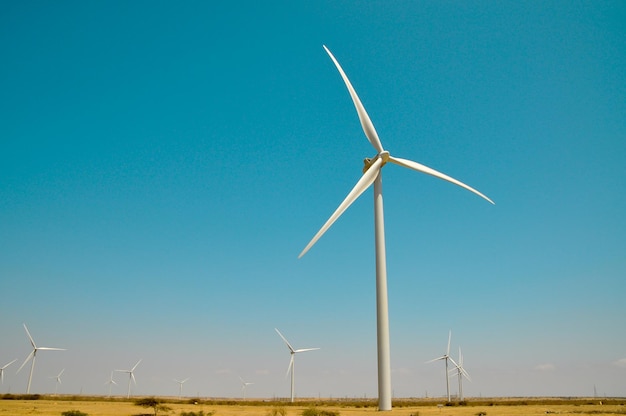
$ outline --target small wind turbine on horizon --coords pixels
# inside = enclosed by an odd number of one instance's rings
[[[427,361],[427,363],[436,362],[434,361],[443,360],[445,361],[446,389],[447,387],[447,401],[450,402],[451,400],[450,392],[449,379],[448,360],[452,360],[454,362],[451,358],[449,354],[450,352],[451,332],[450,330],[446,353],[443,356],[435,358],[431,360]]]
[[[38,351],[43,350],[47,350],[64,351],[67,349],[48,347],[37,347],[29,331],[25,324],[23,324],[25,330],[32,346],[33,350],[27,357],[23,363],[19,368],[16,373],[17,375],[20,371],[28,361],[32,359],[31,367],[28,380],[27,391],[26,393],[29,394],[30,392],[30,388],[36,359],[36,355]]]
[[[245,401],[246,397],[246,392],[247,386],[254,384],[253,382],[245,382],[243,378],[240,376],[238,376],[241,382],[242,386],[242,397]]]
[[[16,361],[18,360],[16,359],[14,359],[0,368],[0,384],[3,384],[4,371],[5,369]]]
[[[111,392],[112,386],[113,384],[117,385],[118,384],[114,381],[113,376],[114,371],[112,371],[110,375],[110,379],[106,382],[104,383],[109,385],[109,397],[111,396]]]
[[[389,329],[386,260],[385,246],[382,183],[382,169],[388,162],[445,180],[472,192],[493,204],[492,200],[473,188],[451,177],[419,163],[409,160],[393,157],[383,147],[374,126],[351,83],[338,62],[326,46],[324,48],[339,72],[349,92],[359,118],[363,130],[367,138],[377,153],[373,158],[365,158],[364,163],[363,174],[351,191],[327,221],[298,256],[300,258],[306,253],[360,195],[374,183],[375,244],[376,260],[377,335],[378,367],[378,388],[379,410],[391,410],[391,402],[392,398]]]
[[[115,370],[113,371],[127,373],[129,374],[128,389],[127,398],[131,397],[130,396],[131,386],[131,379],[135,385],[136,381],[134,375],[134,371],[140,363],[143,360],[141,359],[129,370]]]
[[[62,369],[61,371],[56,377],[52,376],[49,378],[54,379],[55,379],[55,395],[57,395],[58,387],[59,384],[62,384],[61,380],[61,376],[65,370],[66,369]]]
[[[287,346],[290,352],[290,363],[287,371],[286,376],[291,372],[291,402],[294,402],[295,376],[295,354],[305,352],[316,350],[318,350],[321,348],[314,348],[294,349],[291,345],[286,339],[280,332],[276,327],[275,330],[278,334],[283,340]]]
[[[462,378],[464,377],[471,381],[471,379],[469,375],[463,366],[463,357],[460,346],[459,348],[459,361],[457,364],[450,356],[450,359],[455,366],[455,369],[450,370],[452,371],[456,370],[456,375],[458,376],[459,390],[459,400],[462,401],[464,400],[463,393],[462,382]]]
[[[184,383],[189,380],[189,378],[185,378],[187,379],[181,380],[174,379],[175,382],[179,384],[179,399],[182,398],[182,388]]]

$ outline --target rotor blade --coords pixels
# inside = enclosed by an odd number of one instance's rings
[[[40,347],[36,349],[39,350],[49,350],[62,351],[66,351],[67,349],[60,348],[44,347]]]
[[[435,358],[425,362],[425,363],[429,363],[434,362],[439,360],[443,360],[447,358],[446,356],[440,356],[442,357]]]
[[[301,258],[321,237],[343,213],[374,181],[379,173],[382,162],[382,158],[377,158],[375,162],[370,167],[362,176],[348,195],[336,210],[318,232],[299,255],[298,258]]]
[[[13,360],[5,365],[1,368],[0,369],[3,370],[7,368],[9,366],[16,361],[18,360],[16,359]]]
[[[472,192],[486,200],[491,203],[495,205],[495,203],[489,198],[480,192],[473,188],[451,177],[426,166],[413,161],[408,160],[394,157],[390,156],[389,161],[400,166],[412,169],[422,173],[428,174],[433,176],[447,181],[463,188]]]
[[[285,376],[286,378],[292,370],[294,362],[294,354],[291,354],[290,362]]]
[[[458,369],[462,368],[451,358],[453,357],[448,357],[448,358],[454,365],[457,369]]]
[[[318,350],[321,348],[308,348],[304,349],[300,349],[293,351],[296,353],[306,352],[309,351]]]
[[[275,330],[278,334],[283,340],[288,347],[291,352],[293,353],[294,351],[293,347],[291,345],[286,339],[280,332],[276,327]]]
[[[383,152],[383,148],[373,124],[359,98],[351,83],[340,65],[328,48],[324,44],[324,48],[334,63],[344,81],[352,99],[364,132],[369,141],[378,153]]]
[[[467,378],[470,382],[472,381],[469,375],[466,370],[462,367],[460,367],[461,372],[463,376]]]
[[[137,366],[141,363],[142,359],[140,359],[130,371],[131,371],[131,372],[135,370]]]
[[[20,372],[20,371],[29,360],[33,357],[36,350],[33,350],[27,357],[24,361],[23,363],[16,372],[16,374]]]
[[[451,334],[451,329],[449,332],[449,337],[448,341],[447,348],[446,356],[449,356],[450,350]]]
[[[27,334],[34,349],[38,349],[37,348],[33,339],[28,329],[24,323],[23,325],[25,330]]]
[[[131,372],[130,371],[130,375],[134,384],[136,385],[136,380],[133,373]]]

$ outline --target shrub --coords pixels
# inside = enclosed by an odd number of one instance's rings
[[[337,412],[325,410],[320,410],[314,407],[310,407],[302,411],[302,416],[339,416],[339,413]]]
[[[180,413],[180,416],[211,416],[216,412],[214,411],[213,411],[205,413],[201,410],[198,412],[192,412],[194,411],[188,412],[184,412],[184,411]]]
[[[267,416],[286,416],[286,412],[285,408],[281,406],[278,406],[273,408],[268,412]]]
[[[70,410],[61,413],[62,416],[88,416],[88,414],[78,410]]]

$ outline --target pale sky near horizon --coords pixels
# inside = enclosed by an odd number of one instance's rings
[[[472,381],[463,383],[464,396],[592,396],[626,396],[626,57],[626,3],[619,1],[339,1],[294,2],[30,1],[3,3],[0,11],[0,367],[17,358],[5,371],[0,393],[25,393],[29,367],[15,374],[31,349],[22,325],[26,323],[38,346],[68,348],[38,353],[31,393],[55,392],[55,376],[64,368],[59,393],[107,394],[111,370],[131,368],[140,358],[133,394],[178,395],[177,379],[185,379],[184,396],[241,397],[240,376],[250,382],[247,397],[288,397],[288,350],[273,329],[278,328],[296,348],[321,347],[296,357],[296,396],[373,397],[377,394],[372,190],[365,192],[301,260],[296,257],[360,178],[363,158],[376,155],[362,131],[345,84],[321,45],[327,45],[343,67],[368,112],[386,149],[394,156],[414,160],[459,179],[495,200],[495,206],[454,185],[390,164],[383,169],[391,336],[392,386],[394,397],[442,396],[446,393],[443,363],[424,363],[445,353],[448,331],[452,331],[451,357],[457,359],[459,346]],[[128,376],[116,372],[113,394],[126,394]]]

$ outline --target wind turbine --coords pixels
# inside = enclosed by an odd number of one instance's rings
[[[16,361],[18,360],[16,359],[15,359],[10,362],[6,364],[2,367],[0,369],[0,383],[3,384],[3,382],[4,370],[9,366]]]
[[[182,388],[184,383],[189,380],[189,378],[183,379],[185,380],[180,381],[176,379],[173,380],[178,383],[179,383],[179,399],[182,398]]]
[[[36,356],[37,352],[41,350],[53,350],[62,351],[66,350],[61,348],[43,347],[37,347],[34,341],[25,324],[23,324],[25,330],[27,334],[31,344],[33,348],[33,350],[27,357],[23,363],[19,368],[16,373],[17,374],[24,366],[28,361],[32,359],[31,367],[28,381],[27,390],[26,394],[30,394],[30,388],[35,364]]]
[[[364,163],[363,175],[341,204],[299,255],[299,259],[305,254],[345,211],[370,185],[374,184],[375,243],[376,255],[376,283],[377,317],[378,382],[379,400],[379,410],[391,410],[391,400],[392,396],[391,383],[387,282],[382,185],[382,168],[388,162],[445,180],[473,192],[493,204],[491,200],[478,191],[451,177],[419,163],[404,159],[393,157],[383,147],[374,126],[348,78],[338,62],[326,46],[324,48],[332,60],[340,74],[349,92],[357,112],[363,131],[377,153],[373,158],[365,158]]]
[[[56,380],[55,387],[55,396],[57,393],[59,383],[60,384],[62,384],[61,380],[61,376],[63,373],[65,369],[64,369],[55,377],[49,377]]]
[[[251,382],[245,382],[242,377],[239,376],[242,386],[242,394],[244,401],[246,397],[246,389],[248,385],[251,385],[255,383]]]
[[[450,356],[450,359],[456,367],[456,373],[458,377],[459,389],[459,401],[463,401],[462,377],[464,377],[471,381],[471,379],[468,373],[463,367],[463,358],[460,346],[459,349],[459,361],[457,364]]]
[[[129,370],[115,370],[113,371],[128,373],[129,375],[128,389],[127,398],[131,397],[130,396],[131,382],[131,379],[136,385],[136,381],[134,375],[134,371],[140,363],[143,360],[141,359]]]
[[[108,384],[109,386],[109,397],[111,396],[111,392],[112,386],[113,384],[117,385],[117,384],[113,379],[113,370],[110,375],[110,379],[104,384]]]
[[[449,354],[450,352],[451,331],[450,330],[446,353],[442,356],[428,361],[426,362],[429,363],[440,360],[444,360],[445,362],[446,385],[447,391],[447,399],[449,403],[451,400],[450,394],[449,379],[448,364],[448,360],[452,360]]]
[[[290,344],[277,328],[274,328],[278,334],[283,340],[287,346],[290,352],[291,357],[289,366],[286,375],[288,375],[291,371],[291,402],[294,402],[294,397],[295,375],[295,354],[314,350],[318,350],[321,348],[316,348],[294,349]]]

